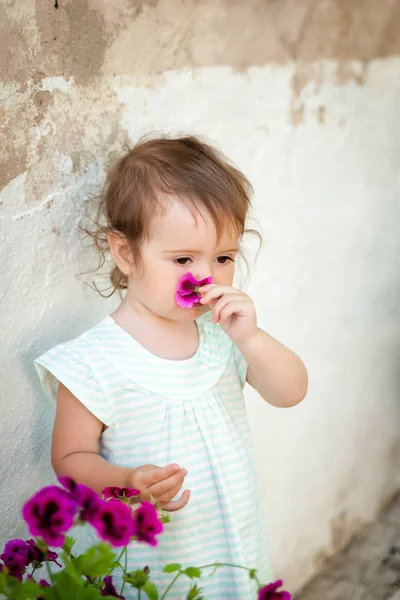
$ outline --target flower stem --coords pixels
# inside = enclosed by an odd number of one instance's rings
[[[166,589],[160,599],[160,600],[164,600],[169,592],[182,573],[180,572],[179,571],[170,584]]]
[[[138,591],[138,600],[142,599],[141,598],[141,588],[139,588]]]
[[[124,565],[124,575],[126,575],[127,569],[127,548],[125,545],[123,552],[125,556]],[[123,583],[121,588],[120,595],[122,595],[125,585],[125,580],[123,580]],[[139,599],[140,597],[140,588],[139,590]]]
[[[119,563],[123,555],[126,548],[127,547],[124,547],[117,559],[117,563]],[[109,575],[113,572],[114,568],[113,566],[108,573],[107,575]]]
[[[49,562],[47,559],[45,562],[46,564],[47,572],[49,576],[50,581],[52,585],[53,590],[55,594],[56,598],[60,598],[59,597],[57,593],[57,590],[55,589],[52,575],[50,567]]]
[[[230,567],[245,570],[249,572],[253,571],[253,569],[240,565],[233,564],[229,563],[213,563],[211,564],[198,567],[199,570],[205,569],[213,567],[216,569],[220,567]],[[260,588],[261,584],[255,573],[254,574],[254,579]]]

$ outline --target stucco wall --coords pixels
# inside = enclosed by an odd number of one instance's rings
[[[77,226],[110,161],[120,153],[122,146],[148,131],[191,132],[203,134],[229,154],[255,184],[255,216],[264,230],[265,243],[248,288],[270,333],[297,350],[308,365],[311,386],[306,402],[291,411],[273,410],[248,389],[247,397],[270,532],[270,548],[275,569],[293,588],[300,586],[364,523],[372,519],[400,485],[400,239],[398,234],[400,219],[398,160],[400,149],[400,4],[398,0],[368,1],[255,0],[147,1],[59,0],[58,10],[52,2],[4,2],[0,8],[0,178],[1,300],[0,323],[1,406],[0,435],[0,540],[25,533],[18,522],[19,507],[30,493],[53,478],[48,459],[53,410],[39,388],[31,360],[56,343],[78,334],[112,310],[115,301],[99,298],[74,277],[90,264],[90,254],[78,243]]]

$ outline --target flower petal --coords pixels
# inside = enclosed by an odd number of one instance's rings
[[[77,510],[77,505],[68,492],[56,486],[50,486],[43,488],[27,501],[23,507],[22,513],[31,534],[35,536],[41,536],[47,544],[55,546],[61,546],[64,542],[65,538],[64,533],[70,529],[74,522],[74,518]]]
[[[175,296],[176,304],[182,308],[192,308],[195,303],[199,302],[201,297],[197,292],[198,288],[204,285],[209,285],[212,281],[212,276],[201,280],[196,279],[191,272],[188,272],[179,279]]]
[[[107,502],[103,501],[101,507],[91,522],[92,526],[96,529],[98,536],[111,543],[115,547],[128,545],[132,537],[134,530],[134,523],[131,510],[127,505],[115,499],[112,499]]]
[[[158,543],[155,536],[159,534],[163,531],[163,526],[155,506],[149,502],[143,502],[141,506],[133,513],[134,521],[134,534],[139,542],[144,542],[154,546]]]

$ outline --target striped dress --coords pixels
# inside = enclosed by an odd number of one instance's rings
[[[257,569],[260,578],[265,584],[270,578],[262,503],[256,482],[251,440],[243,395],[247,365],[234,344],[218,324],[213,324],[210,312],[196,320],[199,336],[199,346],[194,356],[185,360],[169,360],[158,357],[146,349],[109,316],[79,337],[56,346],[34,361],[44,390],[51,399],[56,400],[58,383],[62,382],[90,412],[108,427],[101,437],[101,455],[111,463],[132,468],[145,464],[164,465],[175,462],[189,470],[183,487],[192,491],[188,506],[171,514],[171,520],[159,538],[158,546],[152,547],[134,542],[129,545],[129,570],[150,566],[152,579],[162,592],[174,576],[162,572],[165,564],[177,561],[185,567],[207,565],[215,562],[242,565]],[[223,567],[210,577],[211,570],[204,570],[200,583],[205,598],[246,600],[256,598],[255,585],[245,570]],[[182,577],[167,598],[184,599],[192,582]],[[137,590],[130,596],[127,586],[123,593],[128,598],[137,598]]]

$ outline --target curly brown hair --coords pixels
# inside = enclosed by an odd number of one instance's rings
[[[102,268],[111,252],[106,237],[111,233],[123,236],[129,242],[135,266],[139,267],[141,262],[140,247],[149,238],[151,219],[166,207],[160,200],[160,193],[177,197],[192,210],[199,212],[203,209],[210,215],[216,228],[218,238],[227,227],[233,227],[240,237],[247,232],[255,234],[261,242],[261,235],[255,229],[246,229],[245,225],[251,205],[252,186],[246,177],[219,152],[207,143],[194,136],[146,138],[140,140],[118,160],[108,173],[103,191],[97,198],[97,215],[92,224],[81,229],[92,238],[100,256],[98,268]],[[101,296],[109,297],[117,290],[127,289],[128,279],[114,263],[110,275],[112,293],[105,295],[96,287]]]

